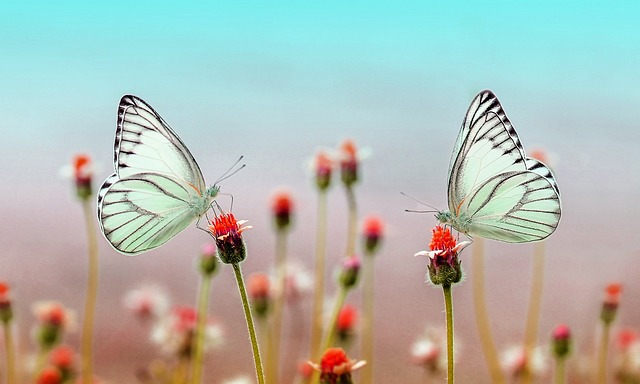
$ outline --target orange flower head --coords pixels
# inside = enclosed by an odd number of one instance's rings
[[[71,166],[72,168],[72,176],[76,186],[76,193],[79,198],[83,199],[87,199],[93,196],[92,187],[92,181],[94,173],[94,166],[90,157],[85,154],[78,154],[73,157]]]
[[[242,232],[252,227],[243,225],[248,221],[244,220],[237,221],[232,213],[227,213],[223,211],[210,222],[209,231],[216,243],[218,250],[218,255],[221,261],[228,264],[236,264],[242,261],[246,258],[246,250],[242,236]]]

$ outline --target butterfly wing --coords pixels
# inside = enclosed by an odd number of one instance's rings
[[[178,180],[162,175],[150,173],[141,173],[121,179],[114,175],[105,181],[100,191],[99,200],[99,219],[102,230],[105,236],[116,250],[126,254],[133,255],[159,247],[184,229],[198,217],[200,213],[191,202],[200,198],[191,187]]]
[[[554,186],[544,177],[532,171],[504,172],[494,176],[473,190],[460,207],[463,216],[468,219],[468,232],[473,235],[505,242],[516,243],[539,241],[549,236],[557,227],[561,212],[559,196]]]
[[[122,178],[141,173],[152,173],[165,175],[188,183],[194,186],[202,195],[206,188],[202,172],[190,152],[182,141],[154,109],[140,98],[130,95],[122,96],[118,110],[118,117],[114,153],[115,174]]]
[[[448,191],[449,209],[458,227],[464,227],[462,231],[474,235],[507,242],[523,242],[540,240],[551,234],[559,222],[560,214],[559,189],[550,169],[537,160],[526,157],[523,148],[515,130],[510,122],[497,98],[491,91],[486,90],[479,93],[472,102],[467,112],[457,139],[450,163]],[[537,201],[542,198],[548,199],[546,204]],[[535,187],[532,191],[527,188],[535,183]],[[514,185],[513,182],[522,182],[522,186]],[[532,220],[527,228],[526,220]]]
[[[104,182],[98,194],[98,218],[102,232],[116,250],[126,254],[134,255],[157,247],[163,244],[185,228],[205,211],[211,199],[206,193],[206,187],[202,173],[194,158],[182,141],[153,108],[136,96],[127,95],[122,98],[119,104],[114,156],[115,173]]]

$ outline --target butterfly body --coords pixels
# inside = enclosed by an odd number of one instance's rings
[[[103,234],[114,248],[123,254],[134,255],[156,248],[165,243],[206,212],[220,189],[215,185],[207,188],[198,164],[182,141],[151,106],[136,96],[127,95],[121,98],[118,110],[118,119],[114,149],[114,163],[115,173],[105,180],[98,194],[98,220]]]
[[[539,160],[526,157],[518,136],[492,91],[485,90],[477,95],[471,103],[456,142],[449,169],[448,210],[435,214],[438,220],[472,237],[477,236],[510,243],[522,243],[542,240],[554,232],[560,219],[561,211],[559,189],[551,170]]]

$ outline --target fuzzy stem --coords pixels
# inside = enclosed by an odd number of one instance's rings
[[[485,298],[484,263],[484,250],[482,238],[474,239],[472,260],[473,286],[474,305],[476,314],[476,322],[479,334],[481,345],[492,379],[493,384],[504,384],[506,381],[500,366],[490,327],[490,322],[486,307]]]
[[[355,246],[357,234],[357,206],[355,194],[353,189],[350,185],[346,190],[348,205],[348,232],[346,252],[345,257],[349,257],[355,253]]]
[[[447,334],[447,357],[448,365],[447,384],[454,384],[454,334],[453,311],[451,285],[445,284],[443,286],[443,290],[445,305],[446,320]]]
[[[610,323],[603,323],[602,333],[602,337],[600,343],[599,355],[598,360],[598,376],[597,384],[606,384],[607,380],[606,378],[607,358],[609,346],[610,330]]]
[[[374,334],[373,330],[374,314],[374,254],[367,254],[364,258],[363,271],[364,275],[363,284],[363,313],[361,349],[362,357],[367,363],[362,369],[360,379],[363,383],[373,383]]]
[[[533,378],[530,366],[530,361],[537,339],[537,334],[540,316],[540,311],[542,299],[542,294],[544,278],[544,265],[545,253],[544,242],[538,242],[534,244],[534,254],[532,278],[530,297],[527,321],[525,331],[525,339],[524,344],[525,348],[526,364],[522,379],[522,384],[530,384]]]
[[[199,384],[202,380],[204,353],[204,348],[206,333],[205,329],[207,320],[208,308],[208,304],[210,296],[210,290],[212,278],[212,274],[203,274],[198,295],[197,324],[196,332],[194,336],[194,358],[192,366],[192,378],[191,382],[194,384]]]
[[[284,312],[284,304],[286,296],[286,267],[287,245],[286,238],[287,231],[284,229],[278,229],[276,237],[276,290],[277,294],[274,306],[272,329],[270,336],[268,345],[267,364],[267,382],[272,383],[278,383],[279,375],[279,361],[281,341],[283,312]]]
[[[232,264],[243,306],[246,321],[252,347],[254,363],[255,367],[257,380],[259,384],[265,384],[265,381],[262,363],[256,332],[250,307],[249,301],[247,295],[240,264],[236,263]]]
[[[89,199],[83,199],[82,203],[87,231],[89,263],[87,287],[84,310],[84,318],[82,330],[81,358],[82,360],[82,383],[89,384],[93,382],[93,333],[95,318],[95,312],[98,284],[99,269],[98,250],[94,213],[92,204]]]
[[[313,301],[312,324],[309,356],[314,362],[321,357],[318,355],[322,336],[322,323],[324,299],[325,271],[326,240],[327,220],[327,191],[321,190],[318,195],[317,220],[316,245],[315,266],[314,291]]]
[[[15,384],[16,382],[15,362],[14,345],[10,322],[3,323],[6,354],[6,369],[7,373],[6,378],[6,384]]]
[[[556,358],[556,367],[554,375],[554,383],[557,384],[565,384],[566,375],[565,372],[565,358]]]

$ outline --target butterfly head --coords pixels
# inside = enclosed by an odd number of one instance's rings
[[[218,185],[214,184],[206,190],[205,196],[210,197],[208,198],[213,199],[218,195],[220,188]]]

